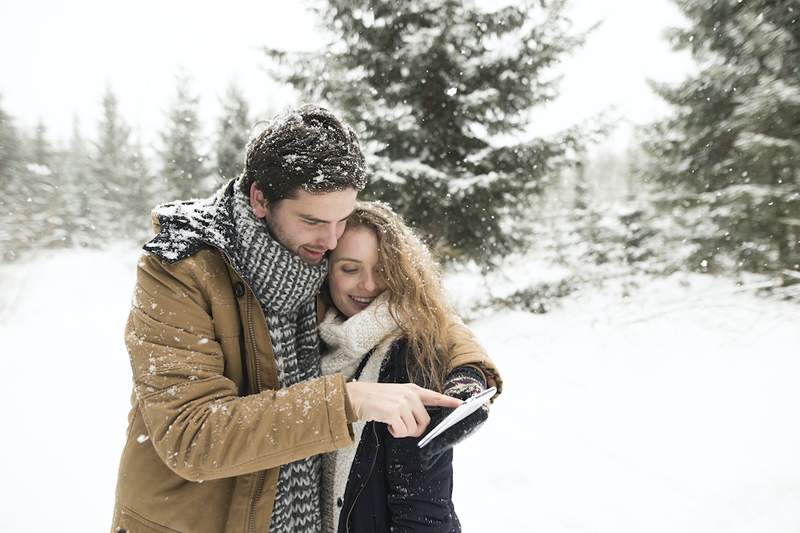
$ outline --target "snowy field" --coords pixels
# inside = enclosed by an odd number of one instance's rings
[[[624,300],[597,290],[571,295],[558,309],[544,316],[515,312],[494,313],[471,324],[504,373],[506,389],[481,432],[457,448],[455,502],[466,532],[629,533],[786,533],[800,531],[800,426],[797,422],[800,362],[800,306],[762,299],[738,290],[732,282],[703,276],[682,275],[651,282]],[[45,254],[0,269],[0,328],[7,379],[2,390],[3,432],[0,442],[1,532],[15,533],[54,530],[65,532],[106,531],[111,517],[117,463],[124,437],[130,390],[128,363],[122,340],[138,252],[126,247],[107,252],[76,251]],[[462,296],[478,283],[461,278],[450,285]]]

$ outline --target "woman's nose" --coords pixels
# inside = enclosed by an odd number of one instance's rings
[[[361,282],[363,289],[369,292],[374,292],[377,287],[374,276],[369,274],[362,277]]]

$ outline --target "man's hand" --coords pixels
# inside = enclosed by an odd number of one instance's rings
[[[349,399],[357,418],[366,421],[379,421],[387,424],[391,435],[396,438],[407,437],[419,437],[429,425],[430,418],[424,406],[455,408],[463,403],[460,399],[442,394],[411,384],[368,383],[362,382],[351,382],[346,384]]]

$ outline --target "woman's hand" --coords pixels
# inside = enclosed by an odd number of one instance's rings
[[[426,470],[433,466],[444,453],[476,431],[488,419],[489,409],[488,402],[468,416],[447,429],[420,450],[421,467]],[[449,375],[444,387],[444,394],[463,400],[467,400],[485,390],[485,382],[482,375],[477,371],[469,367],[459,367]],[[442,408],[433,420],[437,424],[449,414],[450,410]]]
[[[455,408],[463,403],[460,399],[435,392],[410,383],[402,384],[351,382],[346,384],[348,396],[357,420],[382,422],[388,424],[390,433],[394,438],[409,437],[419,437],[429,425],[430,418],[424,406]]]

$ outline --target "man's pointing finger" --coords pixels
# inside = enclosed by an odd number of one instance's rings
[[[420,397],[424,405],[429,406],[434,406],[452,408],[458,407],[463,403],[462,400],[433,391],[426,389],[421,390]]]

